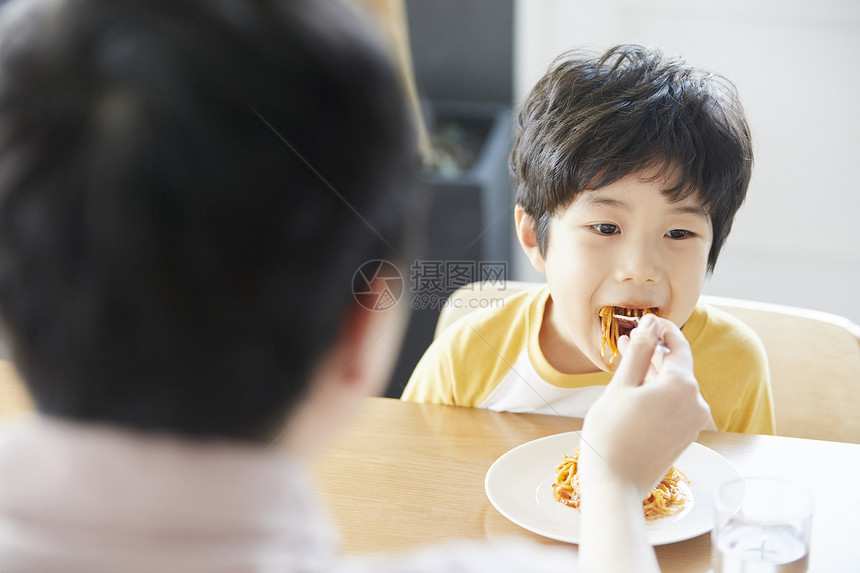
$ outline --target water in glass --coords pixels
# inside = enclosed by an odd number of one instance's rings
[[[713,549],[713,561],[715,573],[806,573],[808,563],[808,548],[801,534],[791,526],[761,526],[746,524],[733,524],[729,523],[720,532]]]

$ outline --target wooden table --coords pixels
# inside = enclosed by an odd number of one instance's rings
[[[482,485],[488,467],[507,450],[538,437],[581,429],[581,420],[543,415],[500,413],[479,409],[408,403],[386,398],[370,398],[351,428],[341,437],[337,446],[322,454],[314,463],[315,478],[340,530],[345,553],[358,554],[405,549],[452,540],[485,540],[505,536],[532,539],[542,544],[560,544],[518,527],[499,514],[488,501]],[[815,495],[810,572],[860,571],[860,445],[792,438],[711,432],[702,432],[698,441],[728,458],[744,476],[769,475],[789,477],[810,486]],[[663,571],[703,572],[710,571],[710,536],[706,534],[689,540],[656,548]]]

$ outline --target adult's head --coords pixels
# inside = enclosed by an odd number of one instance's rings
[[[199,437],[267,439],[282,426],[355,303],[351,289],[353,274],[364,261],[403,255],[414,153],[408,112],[386,54],[353,12],[335,2],[240,0],[20,0],[5,6],[0,49],[0,310],[15,360],[40,410],[50,415]]]

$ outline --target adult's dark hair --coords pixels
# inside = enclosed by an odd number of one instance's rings
[[[365,260],[403,256],[414,158],[409,113],[387,55],[354,13],[339,4],[322,1],[212,0],[27,0],[7,4],[0,48],[0,311],[16,362],[41,412],[66,418],[113,423],[142,430],[257,440],[272,436],[303,392],[312,366],[330,346],[353,299],[352,276]]]
[[[674,201],[693,195],[700,198],[712,221],[714,236],[707,267],[711,273],[738,210],[745,197],[751,175],[753,156],[750,132],[734,86],[723,77],[695,69],[679,58],[666,57],[659,49],[634,45],[619,45],[601,54],[585,51],[572,51],[558,57],[522,104],[515,127],[515,141],[509,164],[517,190],[517,201],[535,222],[539,247],[545,256],[548,242],[550,219],[587,189],[597,189],[633,173],[655,168],[659,178],[668,177],[673,184],[665,193]]]

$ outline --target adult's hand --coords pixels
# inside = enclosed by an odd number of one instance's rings
[[[689,345],[680,330],[670,321],[646,314],[628,341],[620,342],[623,351],[621,362],[605,392],[590,410],[585,420],[581,438],[583,452],[590,449],[597,460],[604,462],[618,479],[630,481],[644,497],[660,481],[679,454],[693,441],[709,419],[709,408],[700,393],[693,371],[693,358]],[[669,349],[668,355],[657,345],[660,341]]]
[[[709,408],[700,395],[693,371],[693,360],[689,345],[680,330],[669,321],[647,314],[628,340],[622,341],[623,356],[620,365],[604,393],[587,414],[581,435],[579,472],[582,510],[580,550],[580,569],[592,573],[621,571],[630,572],[656,572],[660,569],[653,549],[648,541],[642,501],[664,475],[677,457],[697,435],[709,420]],[[657,347],[660,340],[670,350],[666,355]]]

